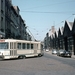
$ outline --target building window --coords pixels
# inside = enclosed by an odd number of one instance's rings
[[[1,28],[3,25],[3,17],[1,17]]]
[[[3,0],[0,1],[3,2]]]
[[[4,32],[3,25],[3,17],[1,17],[1,26],[0,30],[3,32]]]
[[[3,0],[1,0],[1,9],[3,9]]]
[[[3,10],[1,8],[1,14],[3,14]]]

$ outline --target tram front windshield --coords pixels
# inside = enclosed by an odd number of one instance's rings
[[[8,49],[8,43],[6,42],[0,42],[0,49]]]

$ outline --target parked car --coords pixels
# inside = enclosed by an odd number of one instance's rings
[[[62,56],[71,57],[72,53],[71,55],[71,51],[61,50],[60,49],[57,53],[57,56]]]
[[[53,49],[52,52],[52,54],[57,54],[57,50],[55,49]]]
[[[48,49],[44,50],[47,52],[50,50]]]
[[[71,51],[65,51],[65,55],[63,56],[67,56],[71,58],[72,54]]]
[[[61,56],[64,52],[64,50],[60,50],[57,52],[57,56]]]

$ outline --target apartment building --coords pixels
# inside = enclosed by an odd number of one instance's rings
[[[22,18],[20,14],[19,15],[20,10],[18,6],[13,6],[12,4],[12,0],[0,0],[0,38],[9,38],[20,39],[24,39],[22,40],[26,39],[25,40],[29,37],[30,39],[30,35],[28,36],[27,34],[29,33],[27,32],[26,29],[27,28],[25,22]]]
[[[6,37],[5,36],[5,0],[0,0],[0,38]]]

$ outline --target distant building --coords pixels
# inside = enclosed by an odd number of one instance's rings
[[[60,27],[58,31],[56,30],[53,29],[55,28],[52,28],[53,30],[50,29],[49,36],[50,40],[46,39],[47,37],[46,35],[45,40],[44,42],[46,47],[47,46],[49,45],[50,49],[55,49],[60,50],[58,49],[63,49],[67,51],[71,51],[73,56],[74,54],[75,56],[75,20],[74,18],[74,22],[70,22],[66,21],[65,22],[63,27]]]
[[[47,32],[46,36],[44,40],[44,43],[45,49],[50,49],[50,36],[54,34],[55,32],[55,28],[56,27],[52,26],[48,33]]]

